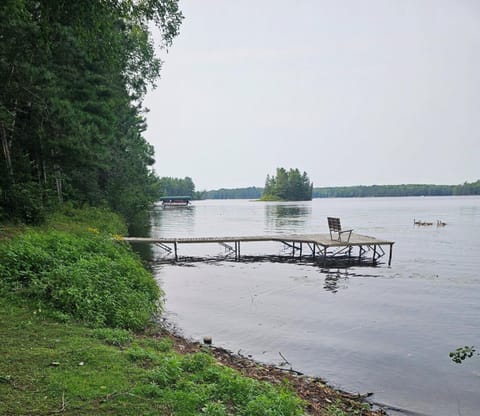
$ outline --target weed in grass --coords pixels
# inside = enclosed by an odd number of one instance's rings
[[[184,371],[189,372],[201,372],[207,369],[212,366],[215,360],[210,354],[200,352],[198,353],[185,355],[182,363],[182,367]]]
[[[173,346],[173,341],[169,338],[165,337],[160,339],[154,338],[148,338],[142,339],[140,344],[144,347],[147,348],[152,349],[159,352],[165,352],[163,353],[169,352],[172,350]]]
[[[133,346],[127,350],[127,356],[130,361],[138,363],[144,367],[148,368],[153,366],[154,364],[158,364],[160,360],[160,356],[154,351],[147,349],[141,348],[137,346]]]
[[[349,416],[340,406],[340,405],[337,401],[337,403],[329,405],[326,410],[327,412],[327,416]]]
[[[367,403],[358,403],[358,407],[352,408],[347,408],[345,411],[345,404],[343,404],[337,399],[336,403],[332,404],[326,408],[327,416],[361,416],[368,413],[371,409],[371,406]]]
[[[227,410],[226,406],[222,403],[218,402],[214,402],[212,403],[207,403],[202,409],[202,413],[206,416],[227,416],[230,414]]]
[[[149,372],[148,377],[151,382],[163,388],[175,385],[182,375],[182,359],[179,355],[175,354],[168,355],[162,356],[158,363],[156,367]]]
[[[97,328],[92,331],[92,335],[93,337],[104,341],[108,344],[118,346],[124,346],[128,345],[132,342],[133,338],[132,333],[128,330],[112,328]]]
[[[55,321],[61,323],[66,323],[71,321],[72,319],[71,315],[68,314],[57,310],[50,310],[52,311],[48,311],[48,316]]]

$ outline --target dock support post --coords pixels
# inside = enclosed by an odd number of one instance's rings
[[[234,245],[235,259],[237,262],[240,258],[240,241],[234,241]]]
[[[372,263],[374,266],[376,263],[376,255],[377,245],[374,245],[374,249]]]
[[[393,248],[393,244],[390,244],[389,257],[388,263],[389,267],[391,265],[392,255]]]
[[[178,261],[177,247],[177,243],[175,241],[174,243],[174,247],[175,261]]]
[[[300,242],[300,253],[299,257],[301,260],[302,256],[302,250],[303,244],[304,243]]]

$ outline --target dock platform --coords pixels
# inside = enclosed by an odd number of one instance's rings
[[[301,258],[307,254],[320,263],[325,263],[329,259],[341,258],[356,259],[376,265],[387,253],[383,248],[388,246],[388,265],[391,266],[393,246],[394,242],[353,233],[348,241],[332,239],[330,234],[306,234],[243,236],[217,237],[181,237],[177,238],[171,237],[156,238],[134,237],[124,237],[122,241],[137,243],[151,243],[157,245],[168,253],[172,253],[178,262],[178,246],[184,244],[196,244],[217,243],[222,245],[234,255],[236,261],[241,258],[241,243],[254,242],[280,242],[291,249],[291,257]]]

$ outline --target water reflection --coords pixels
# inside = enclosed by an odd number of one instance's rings
[[[310,219],[312,212],[310,205],[291,204],[287,205],[283,204],[265,204],[265,221],[268,228],[276,231],[280,230],[297,231],[303,228],[304,224]]]
[[[145,237],[150,235],[150,230],[151,212],[145,212],[136,216],[128,225],[128,234],[131,236],[141,236]]]
[[[137,237],[164,237],[173,236],[180,237],[189,236],[193,233],[195,221],[195,212],[193,206],[164,208],[161,206],[157,206],[149,212],[149,216],[144,218],[139,218],[129,225],[129,235]],[[148,243],[131,243],[133,249],[145,262],[150,263],[164,258],[170,254],[160,247],[156,245]]]
[[[159,228],[161,227],[162,219],[162,215],[163,209],[160,207],[156,207],[151,211],[150,222],[150,227],[154,227]],[[149,232],[151,231],[150,229]]]
[[[327,273],[327,275],[324,282],[324,286],[323,286],[325,290],[330,292],[335,293],[340,289],[348,289],[348,282],[349,278],[347,273],[342,273],[338,269],[336,273]]]
[[[184,207],[174,207],[164,208],[160,206],[155,208],[152,213],[151,222],[151,235],[158,237],[166,237],[170,236],[181,237],[192,236],[195,229],[195,221],[196,207],[192,205]]]
[[[153,212],[149,212],[146,217],[138,217],[133,221],[129,224],[128,230],[129,236],[142,237],[147,237],[151,236],[151,227],[150,223]],[[153,250],[151,244],[141,243],[132,243],[131,245],[134,252],[140,255],[143,260],[148,263],[153,260]]]

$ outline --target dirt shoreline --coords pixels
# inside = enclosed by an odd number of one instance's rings
[[[362,395],[345,392],[328,386],[326,382],[318,377],[311,377],[291,369],[260,363],[250,358],[214,345],[206,345],[199,342],[187,339],[177,333],[171,328],[161,326],[154,336],[161,337],[167,337],[172,340],[175,350],[181,353],[188,353],[209,350],[219,363],[237,370],[243,375],[274,384],[284,384],[286,380],[291,387],[307,404],[306,410],[310,416],[326,416],[328,407],[334,405],[349,415],[370,416],[388,415],[382,408],[373,410],[369,408],[367,399],[371,394]]]

